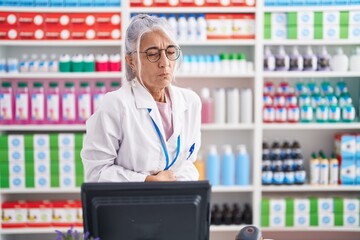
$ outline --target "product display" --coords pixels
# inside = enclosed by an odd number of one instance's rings
[[[221,208],[218,204],[214,204],[211,209],[211,224],[214,225],[229,225],[252,224],[252,210],[249,204],[245,204],[243,208],[240,207],[239,204],[234,203],[230,209],[230,206],[226,203],[221,206]]]
[[[130,0],[130,6],[133,7],[227,7],[231,6],[235,7],[237,6],[242,7],[255,6],[256,1],[254,0],[231,0],[227,1],[223,0],[168,0],[170,1],[162,0],[148,0],[144,1],[138,0]]]

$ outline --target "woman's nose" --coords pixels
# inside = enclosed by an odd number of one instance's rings
[[[165,49],[164,51],[160,51],[160,55],[159,64],[160,67],[165,67],[170,65],[170,62],[166,55]]]

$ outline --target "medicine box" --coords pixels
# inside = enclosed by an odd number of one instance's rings
[[[360,25],[360,11],[349,11],[349,25]]]
[[[294,227],[306,227],[310,226],[310,214],[308,213],[296,213],[298,214],[294,214]]]
[[[314,39],[314,27],[309,25],[301,25],[299,26],[298,27],[298,31],[297,35],[299,40],[310,40]]]
[[[280,26],[272,26],[271,31],[271,38],[272,40],[276,40],[287,39],[287,35],[288,35],[287,31],[287,27],[285,26],[278,25]]]
[[[278,213],[274,214],[271,214],[270,217],[270,221],[269,226],[272,227],[285,227],[285,213]]]
[[[356,149],[356,140],[355,135],[345,134],[336,134],[335,136],[335,140],[336,154],[341,157],[342,160],[353,160],[355,159]]]
[[[340,22],[340,12],[338,11],[324,11],[323,14],[323,24],[324,26],[329,25],[335,25],[339,26]]]
[[[320,213],[318,216],[318,226],[321,227],[329,227],[334,226],[334,213]]]
[[[294,211],[295,215],[303,214],[307,214],[310,213],[310,200],[305,198],[304,199],[296,198],[294,200]]]
[[[37,148],[45,148],[49,149],[50,148],[50,144],[49,135],[47,134],[34,134],[33,138],[34,140],[34,146],[35,150]]]
[[[358,198],[344,198],[343,201],[343,212],[346,213],[351,213],[355,214],[360,212],[360,206],[359,208],[360,203],[360,199]]]
[[[314,25],[314,12],[300,11],[301,12],[297,12],[297,24],[298,26],[305,25]]]
[[[17,227],[26,227],[27,219],[27,204],[23,201],[16,201],[14,202],[6,202],[2,203],[2,220],[1,222],[2,228]]]
[[[270,215],[280,213],[284,213],[285,215],[286,207],[286,200],[284,199],[270,199]]]
[[[340,39],[340,27],[337,25],[330,25],[328,24],[323,26],[323,39]]]
[[[358,25],[350,25],[349,28],[349,33],[348,38],[351,39],[360,39],[360,24]]]
[[[354,185],[356,180],[356,164],[355,160],[346,160],[342,159],[341,162],[340,174],[340,178],[341,184],[346,185]]]
[[[277,26],[281,25],[282,26],[286,26],[287,24],[287,14],[285,13],[278,13],[275,12],[271,13],[271,25],[273,26]]]

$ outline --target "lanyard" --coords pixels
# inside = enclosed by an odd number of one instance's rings
[[[166,166],[164,170],[168,170],[176,161],[178,157],[180,149],[180,135],[178,136],[177,141],[177,146],[175,158],[173,160],[169,166],[169,156],[166,145],[165,141],[161,133],[159,128],[151,116],[150,113],[152,110],[153,109],[148,109],[149,115],[152,121],[156,131],[158,135],[161,142],[161,143],[166,160]]]

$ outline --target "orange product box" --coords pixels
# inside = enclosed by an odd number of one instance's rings
[[[217,7],[221,6],[220,1],[221,0],[205,0],[205,6],[210,7]]]
[[[28,215],[27,203],[24,201],[14,201],[12,202],[6,202],[2,203],[2,219],[1,223],[2,228],[19,228],[26,227],[27,225],[27,213]]]
[[[133,7],[144,7],[143,2],[143,0],[130,0],[130,6]]]
[[[206,17],[207,27],[207,38],[210,39],[227,39],[231,38],[233,34],[232,31],[232,15],[230,14],[206,14],[205,19]]]
[[[75,13],[77,14],[72,13],[70,15],[69,13],[70,21],[71,26],[77,26],[86,25],[86,19],[89,14],[85,13]],[[95,18],[93,21],[93,25],[95,22]]]
[[[18,24],[18,20],[17,13],[11,12],[0,12],[0,26],[16,26]]]
[[[45,14],[44,15],[44,22],[47,27],[49,26],[54,27],[69,27],[70,25],[70,15],[72,14],[66,13],[47,13]]]
[[[254,39],[255,37],[255,18],[254,14],[234,14],[232,15],[233,21],[232,28],[233,34],[232,38],[239,39]]]
[[[74,40],[91,40],[95,39],[96,35],[96,30],[95,32],[94,28],[83,25],[78,25],[80,26],[72,26],[70,33],[70,38]]]
[[[27,201],[28,209],[27,221],[27,225],[30,227],[50,227],[52,222],[52,206],[51,202],[47,201]]]
[[[69,227],[75,225],[77,220],[76,221],[77,207],[76,202],[73,200],[66,200],[62,201],[53,201],[52,204],[53,208],[52,209],[52,226],[65,227]]]
[[[97,29],[108,26],[115,26],[120,28],[121,19],[121,15],[118,13],[98,13],[94,14],[95,18],[95,22],[97,26]]]
[[[32,13],[20,12],[22,13],[18,13],[18,25],[21,26],[37,26],[39,27],[44,25],[44,17],[42,13]]]
[[[50,40],[66,40],[70,39],[70,30],[69,26],[65,27],[53,26],[46,26],[45,37],[45,39]]]
[[[183,7],[192,7],[196,6],[195,4],[195,0],[179,0],[179,5]]]
[[[25,40],[43,40],[45,36],[45,33],[43,29],[38,27],[32,26],[22,26],[18,27],[18,39]]]
[[[14,40],[18,38],[18,32],[15,27],[8,27],[10,26],[4,27],[0,26],[0,39],[3,40]]]
[[[231,0],[231,5],[234,6],[252,7],[255,6],[256,2],[256,0]]]
[[[168,7],[170,6],[168,0],[152,0],[154,1],[153,4],[154,7]]]
[[[75,226],[83,226],[83,219],[82,204],[80,200],[76,200],[78,201],[75,201],[76,209],[76,221]]]
[[[104,27],[100,29],[97,29],[96,34],[96,39],[102,39],[117,40],[121,39],[121,32],[119,28],[113,27]]]

